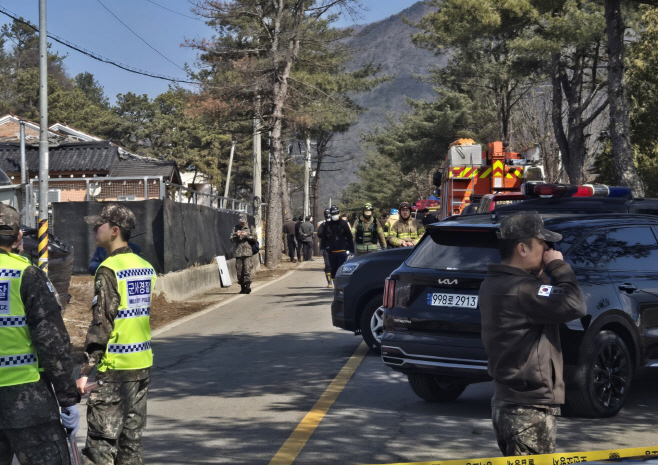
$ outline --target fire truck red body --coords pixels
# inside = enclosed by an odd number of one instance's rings
[[[509,151],[507,146],[498,141],[487,144],[486,150],[471,140],[462,139],[452,144],[449,149],[441,183],[441,206],[440,219],[455,215],[459,215],[466,206],[470,204],[473,197],[480,198],[486,194],[492,194],[508,192],[520,192],[521,184],[527,181],[543,181],[543,171],[539,148],[536,146],[520,153]]]

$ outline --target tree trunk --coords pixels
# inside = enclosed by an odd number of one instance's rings
[[[609,53],[608,72],[608,80],[610,107],[610,130],[615,173],[615,183],[621,186],[630,187],[635,197],[644,197],[644,188],[635,166],[630,133],[630,114],[626,90],[624,54],[624,34],[625,30],[621,10],[621,0],[605,0],[605,14],[606,18]]]

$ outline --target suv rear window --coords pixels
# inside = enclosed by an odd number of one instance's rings
[[[486,271],[488,263],[500,263],[500,257],[495,232],[491,230],[479,231],[461,229],[457,230],[435,229],[430,231],[429,236],[418,245],[406,262],[407,267],[414,268],[441,270]]]

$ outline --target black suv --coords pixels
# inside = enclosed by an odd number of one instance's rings
[[[399,248],[375,252],[350,259],[338,270],[335,280],[334,299],[331,306],[332,322],[334,326],[362,335],[364,340],[374,352],[380,353],[381,339],[383,332],[383,314],[382,305],[385,281],[392,271],[399,267],[411,252],[412,248]]]
[[[658,218],[650,215],[615,214],[570,215],[545,214],[544,218],[547,228],[561,233],[564,239],[553,247],[561,251],[576,273],[587,299],[588,314],[584,318],[560,326],[567,387],[567,406],[576,414],[592,417],[614,416],[622,407],[628,395],[632,377],[647,367],[658,367]],[[386,365],[407,375],[413,391],[422,398],[431,401],[448,401],[456,399],[469,384],[490,380],[487,371],[487,357],[480,335],[480,315],[477,295],[488,264],[500,262],[495,232],[500,225],[497,216],[475,215],[466,217],[455,217],[428,227],[426,235],[402,266],[393,272],[386,285],[382,358]]]

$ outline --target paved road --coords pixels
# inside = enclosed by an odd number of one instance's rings
[[[149,425],[145,436],[146,464],[184,464],[219,463],[267,465],[358,347],[361,339],[332,327],[329,307],[333,294],[323,286],[324,278],[318,261],[269,286],[158,334],[153,341],[156,361],[149,404]],[[378,356],[367,355],[346,387],[294,462],[300,465],[407,462],[412,461],[499,456],[489,418],[492,389],[490,384],[471,386],[455,403],[439,405],[423,402],[412,393],[405,378],[384,367]],[[615,418],[604,420],[560,419],[558,450],[572,451],[653,445],[658,445],[656,430],[658,403],[654,382],[646,381],[634,389],[628,408]]]

